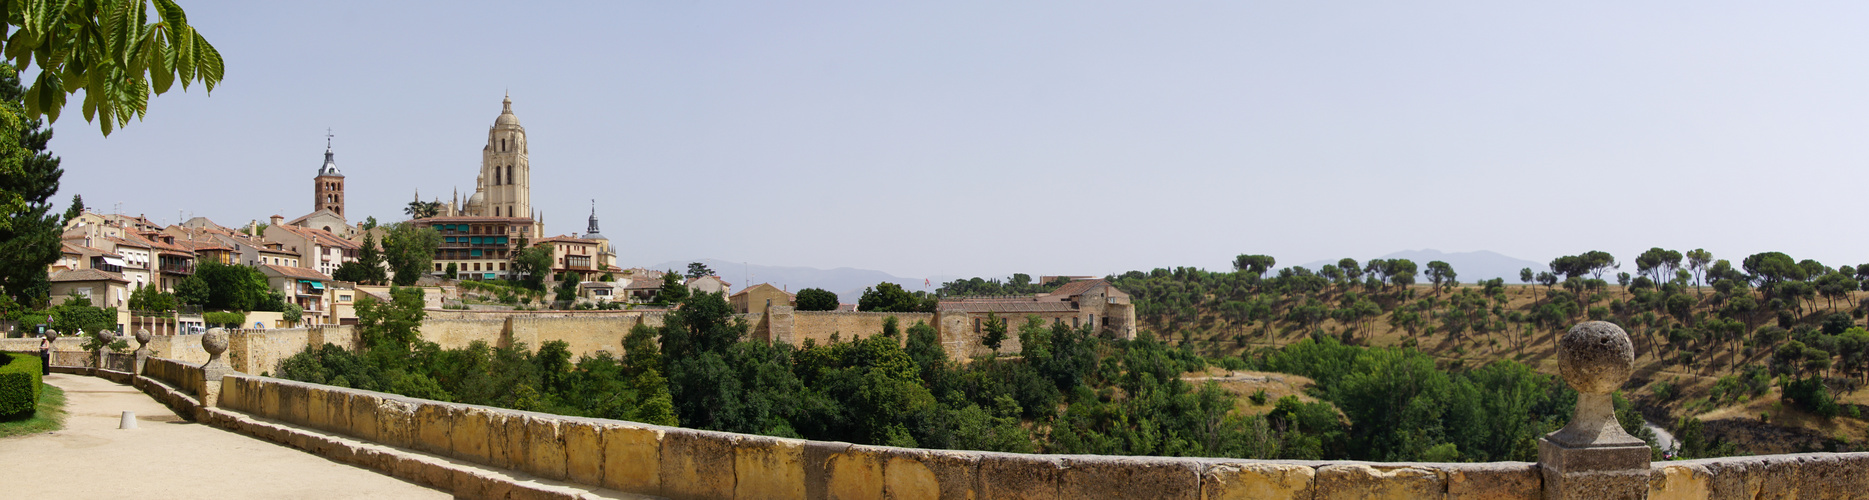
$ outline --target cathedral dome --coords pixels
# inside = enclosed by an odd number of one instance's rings
[[[484,201],[483,193],[478,191],[471,195],[466,204],[466,207],[471,210],[476,210],[480,209]]]
[[[497,127],[505,127],[509,126],[514,127],[520,126],[518,120],[511,110],[511,101],[509,96],[503,100],[503,112],[497,117],[494,125]]]

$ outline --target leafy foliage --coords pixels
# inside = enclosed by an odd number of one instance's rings
[[[800,290],[796,295],[796,310],[803,311],[835,311],[839,305],[839,297],[834,293],[818,288],[806,288]]]
[[[178,81],[185,90],[197,80],[211,92],[224,76],[224,63],[218,51],[186,21],[184,10],[172,0],[153,1],[159,21],[148,23],[150,1],[138,0],[96,0],[58,4],[34,2],[5,2],[6,27],[14,29],[4,44],[4,55],[14,66],[24,68],[37,63],[42,71],[25,95],[26,112],[33,118],[43,115],[56,122],[69,94],[85,92],[82,108],[86,121],[96,121],[105,135],[145,115],[150,94],[165,94]]]

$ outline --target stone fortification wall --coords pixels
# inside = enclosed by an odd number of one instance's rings
[[[229,348],[225,354],[228,364],[235,370],[248,373],[276,373],[281,362],[285,359],[301,352],[310,346],[311,332],[305,328],[291,328],[287,329],[256,329],[228,330],[229,338]]]
[[[1018,498],[1269,499],[1533,499],[1546,497],[1539,464],[1520,462],[1476,463],[1387,463],[1023,454],[898,448],[800,440],[666,427],[623,421],[570,417],[449,403],[239,374],[223,377],[219,406],[259,417],[483,465],[516,470],[552,479],[640,494],[699,499],[760,498]],[[1819,453],[1656,463],[1648,471],[1648,499],[1854,498],[1869,488],[1869,453]]]
[[[424,340],[435,343],[444,349],[463,348],[475,341],[482,341],[494,346],[505,346],[506,318],[465,319],[441,319],[429,318],[424,320],[417,329]]]
[[[899,330],[904,332],[918,321],[937,326],[934,314],[928,313],[839,312],[835,311],[791,311],[792,335],[795,344],[802,345],[808,338],[821,345],[829,342],[832,335],[836,334],[840,340],[847,341],[859,337],[866,338],[880,334],[886,317],[897,317]]]
[[[148,345],[152,351],[152,356],[171,359],[198,365],[207,362],[210,356],[202,347],[202,334],[188,334],[190,335],[154,336]]]
[[[28,352],[37,355],[40,344],[40,338],[12,338],[0,339],[0,351],[15,352]],[[55,341],[52,350],[57,351],[82,351],[83,339],[73,336],[64,336]]]
[[[535,350],[547,341],[564,341],[573,355],[594,355],[601,351],[618,355],[622,354],[622,342],[625,335],[643,319],[638,315],[624,316],[584,317],[513,317],[508,319],[510,329],[509,338],[515,342],[522,342],[530,349]]]
[[[632,310],[550,311],[488,310],[459,310],[431,308],[426,310],[427,319],[493,319],[498,320],[510,317],[620,317],[641,315],[645,313],[666,312],[663,308],[640,308]]]

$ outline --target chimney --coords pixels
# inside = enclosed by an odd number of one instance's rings
[[[279,215],[274,215],[270,217],[270,224],[275,226],[283,224],[283,217]]]

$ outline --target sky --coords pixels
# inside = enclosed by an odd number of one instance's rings
[[[1869,149],[1869,5],[1857,2],[591,2],[181,2],[195,25],[226,58],[226,80],[210,94],[198,87],[153,97],[147,118],[105,137],[73,111],[56,124],[52,147],[66,170],[59,203],[81,193],[88,205],[171,223],[198,215],[229,226],[312,211],[312,183],[330,129],[352,216],[395,222],[418,189],[424,199],[471,194],[485,137],[507,92],[529,137],[534,202],[551,234],[582,232],[593,203],[624,267],[703,257],[767,265],[875,269],[902,276],[1098,275],[1179,265],[1224,270],[1238,253],[1267,254],[1290,264],[1343,257],[1368,258],[1406,249],[1489,250],[1532,261],[1602,249],[1630,262],[1646,248],[1708,249],[1721,259],[1774,250],[1835,265],[1869,262],[1859,217]]]

